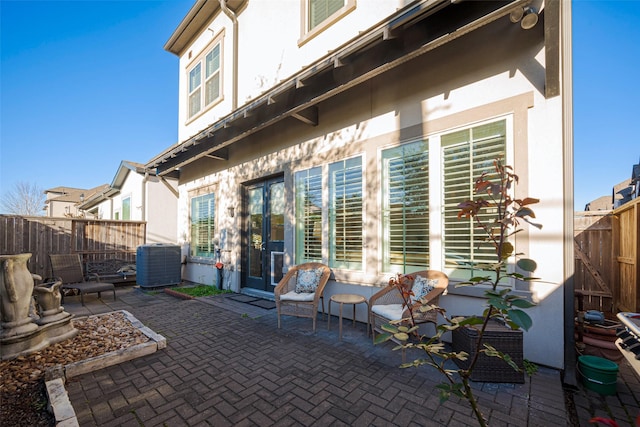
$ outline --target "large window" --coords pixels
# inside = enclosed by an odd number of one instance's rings
[[[217,41],[213,47],[205,51],[205,53],[192,64],[188,71],[188,118],[193,117],[206,109],[221,97],[221,42]]]
[[[296,259],[298,263],[309,262],[322,262],[322,211],[323,207],[322,202],[322,167],[318,167],[299,172],[295,174],[296,196]]]
[[[330,267],[357,270],[362,270],[363,242],[363,205],[362,174],[362,157],[358,157],[329,164],[329,261]]]
[[[477,263],[495,263],[496,258],[493,246],[485,241],[486,233],[475,225],[471,219],[458,219],[458,204],[474,197],[473,188],[475,179],[485,172],[493,172],[493,161],[498,157],[506,158],[506,120],[499,121],[443,135],[440,139],[442,152],[443,182],[443,242],[445,266],[449,272],[449,277],[467,279],[478,274]],[[483,216],[492,218],[495,213],[485,209]]]
[[[429,184],[428,147],[426,142],[418,141],[382,151],[382,255],[384,272],[393,272],[408,273],[429,268]]]
[[[191,256],[206,257],[213,257],[215,249],[213,241],[215,232],[215,206],[213,193],[192,198],[191,203]]]

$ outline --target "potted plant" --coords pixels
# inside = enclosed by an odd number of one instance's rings
[[[469,317],[450,317],[442,307],[423,303],[416,309],[425,311],[436,310],[445,321],[436,327],[436,334],[432,337],[420,336],[411,309],[409,318],[387,324],[382,328],[387,332],[376,337],[376,343],[384,342],[392,338],[401,342],[395,349],[416,348],[425,351],[426,357],[401,365],[405,368],[425,365],[435,367],[447,380],[439,385],[441,402],[453,395],[468,400],[480,425],[487,426],[470,385],[471,377],[481,355],[499,358],[516,370],[521,369],[509,355],[499,351],[489,344],[483,342],[483,337],[490,322],[497,320],[515,330],[528,330],[532,325],[532,320],[524,310],[534,305],[531,301],[513,294],[510,287],[503,284],[507,279],[525,281],[536,280],[526,276],[536,270],[536,263],[516,252],[511,238],[521,230],[520,226],[523,221],[541,229],[541,225],[531,222],[535,215],[530,205],[537,203],[538,199],[531,198],[515,199],[512,194],[519,177],[514,174],[511,167],[503,164],[500,158],[494,161],[494,173],[483,173],[474,183],[474,198],[460,204],[458,218],[470,219],[486,234],[485,242],[493,247],[496,262],[485,264],[477,264],[473,267],[485,273],[455,286],[485,285],[486,307],[481,316]],[[449,350],[441,340],[444,333],[475,326],[478,335],[471,358],[468,352]],[[410,288],[403,286],[399,276],[391,279],[390,283],[398,287],[406,304],[412,295]],[[451,369],[451,361],[465,362],[465,368]],[[517,270],[512,267],[515,263]]]

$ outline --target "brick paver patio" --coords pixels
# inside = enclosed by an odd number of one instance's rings
[[[393,343],[374,346],[360,322],[354,329],[349,319],[344,321],[342,342],[338,340],[337,318],[332,319],[332,330],[328,332],[326,319],[319,321],[317,333],[313,333],[310,319],[283,317],[283,329],[277,329],[276,310],[268,310],[230,300],[222,296],[183,300],[165,294],[144,292],[136,287],[117,288],[117,301],[87,296],[84,307],[72,297],[65,300],[65,309],[79,316],[124,309],[130,312],[147,326],[167,338],[167,348],[150,355],[71,379],[66,386],[80,426],[188,426],[275,425],[472,426],[477,424],[468,404],[454,397],[440,404],[436,387],[443,379],[438,372],[427,367],[400,369],[401,353],[392,351]],[[620,425],[632,425],[639,408],[640,387],[637,376],[625,363],[621,367],[617,395],[604,398],[581,387],[571,393],[564,392],[559,371],[543,367],[523,384],[473,383],[483,411],[491,426],[512,426],[587,425],[591,416],[614,416]],[[575,401],[576,412],[565,404],[566,393]]]

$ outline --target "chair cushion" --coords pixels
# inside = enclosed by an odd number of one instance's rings
[[[438,283],[438,279],[430,279],[417,275],[414,281],[412,288],[413,295],[411,298],[411,304],[415,303],[425,296],[435,288]]]
[[[309,269],[299,270],[297,273],[297,278],[295,290],[296,293],[314,293],[319,283],[320,279],[322,275],[322,268],[316,269]]]
[[[315,293],[301,292],[290,291],[280,296],[280,300],[285,301],[295,301],[304,302],[313,301],[315,297]]]
[[[404,310],[403,308],[403,304],[381,304],[379,305],[372,305],[371,311],[376,314],[389,320],[399,320],[403,318],[402,315]]]

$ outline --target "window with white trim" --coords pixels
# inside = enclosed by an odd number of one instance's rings
[[[322,212],[323,208],[322,191],[322,167],[316,167],[311,169],[298,172],[295,175],[296,201],[296,259],[298,263],[311,262],[322,262],[322,245],[323,241],[322,224]]]
[[[215,203],[213,194],[206,194],[191,198],[191,256],[198,257],[213,257],[215,250],[213,241],[215,233]]]
[[[329,164],[329,267],[356,270],[362,270],[363,246],[363,200],[362,157],[353,158]]]
[[[429,173],[428,143],[424,141],[416,141],[382,151],[382,250],[383,272],[409,273],[415,271],[427,269],[429,265]]]
[[[188,105],[187,118],[192,118],[208,108],[221,98],[222,89],[221,86],[221,41],[217,40],[212,47],[206,50],[190,67],[187,72],[188,92]]]
[[[493,173],[493,161],[499,157],[506,158],[506,120],[501,120],[446,134],[440,135],[440,142],[442,159],[443,217],[442,231],[443,235],[444,265],[451,278],[468,279],[478,274],[477,263],[496,263],[494,247],[486,241],[486,233],[475,225],[472,219],[458,218],[459,204],[474,197],[473,189],[475,180],[484,172]],[[496,213],[484,208],[482,215],[485,218],[493,218]]]

